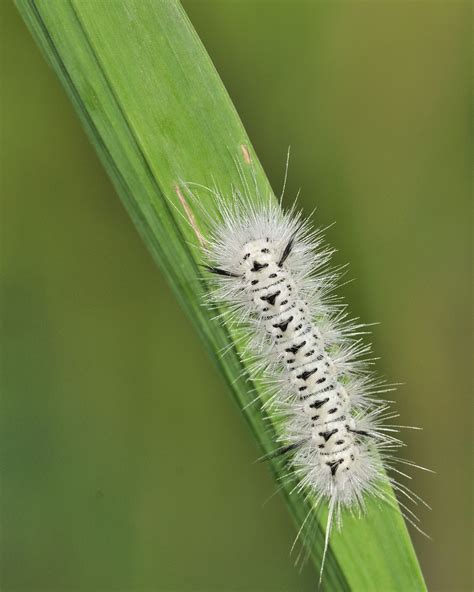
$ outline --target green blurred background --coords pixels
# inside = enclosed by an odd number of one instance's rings
[[[2,590],[89,591],[298,591],[315,590],[316,577],[309,567],[299,574],[288,551],[295,533],[282,501],[277,495],[264,505],[275,489],[267,467],[253,463],[259,452],[217,373],[130,222],[52,71],[47,67],[12,3],[2,0],[2,16],[2,356]],[[471,590],[471,469],[472,419],[470,400],[470,105],[471,5],[467,2],[260,2],[188,1],[183,3],[224,81],[276,191],[281,186],[287,145],[292,147],[287,196],[302,188],[301,203],[321,226],[337,221],[326,234],[338,250],[335,263],[350,262],[352,282],[341,289],[353,312],[368,321],[382,321],[372,336],[380,370],[392,381],[404,381],[396,396],[403,423],[423,425],[424,432],[407,432],[408,456],[438,474],[414,473],[413,489],[431,503],[434,511],[420,513],[433,542],[413,536],[430,590]],[[174,371],[185,358],[187,370],[176,382]]]

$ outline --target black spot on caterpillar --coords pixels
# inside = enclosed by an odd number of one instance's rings
[[[331,473],[332,476],[334,477],[339,466],[343,461],[344,463],[343,459],[339,459],[339,460],[331,462],[327,462],[326,464],[330,467]]]
[[[271,305],[274,306],[276,298],[281,294],[281,291],[278,291],[274,293],[275,294],[265,296],[261,296],[260,299],[267,302]]]

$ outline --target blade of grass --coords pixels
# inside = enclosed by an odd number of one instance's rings
[[[269,190],[269,186],[235,110],[207,54],[179,3],[171,0],[165,2],[129,0],[16,0],[17,5],[35,38],[64,85],[98,154],[109,173],[125,206],[156,261],[167,277],[181,303],[191,318],[265,452],[274,448],[275,428],[258,405],[248,406],[250,388],[260,389],[259,384],[249,385],[242,374],[245,369],[236,352],[236,335],[210,319],[210,313],[201,304],[206,290],[205,280],[199,279],[200,250],[194,230],[185,220],[186,212],[177,189],[182,178],[211,187],[215,181],[223,188],[241,184],[235,159],[246,169],[250,157],[254,166],[256,185],[262,191]],[[424,590],[424,583],[403,519],[398,512],[369,500],[367,518],[360,520],[347,517],[342,534],[334,534],[327,559],[323,587],[330,590]],[[309,511],[316,518],[305,523],[303,534],[311,558],[318,571],[323,547],[323,532],[314,510],[302,496],[290,494],[293,484],[289,481],[282,490],[296,524],[300,527]],[[274,459],[269,463],[277,479],[286,470],[280,459]],[[212,210],[212,194],[201,191],[199,198],[204,207]],[[230,345],[229,353],[222,359],[217,352]],[[198,211],[194,211],[197,223],[202,223]]]

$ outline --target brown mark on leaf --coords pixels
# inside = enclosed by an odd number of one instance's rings
[[[247,164],[251,164],[251,158],[250,153],[247,146],[243,144],[241,145],[241,149],[243,156],[244,162]]]
[[[179,186],[176,185],[175,188],[176,193],[185,212],[187,218],[194,232],[200,243],[201,247],[204,247],[207,241],[203,236],[200,231],[193,213],[187,202],[185,198],[181,192]]]

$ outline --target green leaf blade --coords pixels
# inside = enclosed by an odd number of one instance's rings
[[[202,256],[194,231],[188,223],[175,189],[183,179],[211,187],[216,179],[222,188],[240,184],[236,158],[245,166],[243,147],[251,154],[258,187],[268,190],[269,186],[234,107],[207,54],[178,2],[80,0],[17,0],[17,5],[48,60],[55,68],[122,200],[150,251],[167,278],[217,364],[264,451],[272,449],[274,434],[257,405],[247,407],[249,385],[240,377],[243,367],[234,347],[224,359],[217,353],[235,338],[224,326],[211,320],[211,314],[202,305],[207,286],[198,276]],[[424,582],[402,516],[389,507],[379,508],[373,500],[368,503],[368,516],[362,519],[346,518],[343,533],[334,533],[327,559],[323,587],[330,590],[425,590]],[[305,500],[290,491],[292,486],[288,483],[283,492],[296,523],[300,526],[311,508]],[[317,571],[323,547],[323,527],[314,526],[303,531]],[[204,208],[212,208],[212,195],[204,192],[199,196]],[[276,458],[270,465],[276,476],[281,475],[285,466]],[[202,223],[199,212],[195,211],[197,222]]]

